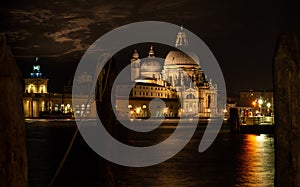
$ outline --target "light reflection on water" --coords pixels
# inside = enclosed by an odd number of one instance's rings
[[[213,144],[203,153],[198,153],[198,147],[201,140],[204,127],[200,126],[187,146],[180,152],[172,158],[160,164],[154,166],[142,168],[134,168],[124,167],[112,164],[115,184],[119,187],[135,186],[133,187],[156,186],[172,187],[183,186],[195,187],[204,186],[274,186],[274,140],[273,136],[267,135],[231,135],[227,130],[222,130]],[[75,129],[75,125],[70,123],[62,124],[41,122],[38,124],[34,123],[27,126],[27,140],[29,160],[29,182],[31,187],[40,186],[46,186],[54,172],[68,144]],[[78,138],[63,169],[58,178],[55,186],[102,186],[103,174],[100,169],[103,160],[86,145],[81,138]],[[169,124],[168,126],[162,127],[160,131],[155,131],[148,133],[148,136],[133,134],[128,136],[128,142],[137,145],[148,145],[159,142],[168,137],[173,131],[175,127]]]
[[[238,158],[238,163],[236,171],[237,175],[238,174],[236,178],[236,182],[242,186],[274,186],[274,143],[273,138],[266,135],[253,135],[245,135],[243,140],[242,147],[240,154]]]
[[[227,132],[221,133],[210,148],[203,153],[199,153],[197,149],[202,136],[201,131],[197,130],[195,135],[185,149],[169,160],[156,166],[145,168],[126,168],[121,172],[124,177],[118,185],[123,186],[192,186],[196,187],[203,186],[274,186],[274,142],[273,136],[267,135],[255,135],[251,134],[241,135],[231,135]]]

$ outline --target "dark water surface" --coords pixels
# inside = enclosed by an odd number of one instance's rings
[[[103,163],[107,162],[89,148],[79,134],[67,160],[54,185],[67,187],[70,186],[103,186],[103,182],[106,177],[110,177],[113,179],[115,186],[127,187],[128,186],[165,186],[176,187],[182,186],[186,187],[213,186],[274,186],[274,138],[270,135],[230,135],[225,125],[214,142],[204,153],[198,153],[198,148],[203,132],[205,128],[205,124],[200,124],[189,144],[180,152],[172,158],[160,164],[153,166],[141,168],[135,168],[119,166],[111,163],[109,165],[111,173],[103,172]],[[39,187],[47,186],[57,168],[75,130],[76,126],[74,122],[63,122],[47,121],[43,122],[42,121],[27,124],[27,144],[29,164],[29,181],[30,187]],[[126,134],[126,143],[134,145],[151,145],[155,142],[161,141],[169,136],[177,126],[171,124],[161,126],[160,130],[150,133],[146,136],[138,134]]]

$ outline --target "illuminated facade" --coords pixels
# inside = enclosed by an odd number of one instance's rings
[[[149,80],[149,82],[139,82],[135,84],[130,93],[129,98],[129,103],[127,96],[122,94],[124,90],[127,90],[131,88],[129,85],[119,85],[116,90],[117,99],[116,103],[118,114],[121,117],[125,118],[129,116],[142,117],[150,117],[150,111],[149,109],[150,103],[153,99],[158,98],[162,99],[165,103],[165,107],[159,104],[155,106],[154,113],[153,115],[156,117],[176,117],[180,116],[180,103],[176,92],[174,89],[170,89],[166,87],[150,82],[153,80]]]
[[[130,113],[132,113],[139,117],[149,117],[149,113],[147,112],[140,116],[140,108],[148,109],[147,102],[149,98],[162,98],[167,104],[166,108],[161,110],[160,115],[170,116],[175,117],[184,115],[185,116],[190,116],[209,117],[212,113],[217,114],[217,86],[210,81],[208,81],[199,65],[199,59],[195,53],[191,52],[188,55],[179,50],[181,49],[188,46],[188,40],[185,32],[181,29],[177,36],[175,46],[178,50],[173,50],[169,52],[163,62],[158,58],[155,58],[154,48],[151,45],[147,58],[140,59],[138,51],[136,49],[132,55],[131,64],[131,81],[136,83],[132,90],[129,103]],[[117,102],[118,112],[125,116],[128,112],[124,103],[121,103],[122,98],[119,92],[117,90]],[[135,114],[138,108],[139,114]],[[122,85],[117,88],[121,89]]]
[[[54,118],[59,117],[66,118],[74,117],[74,115],[79,116],[83,115],[84,111],[86,110],[85,116],[89,117],[95,116],[96,110],[94,104],[86,104],[86,102],[82,97],[82,103],[77,106],[72,107],[72,95],[70,92],[62,93],[48,93],[47,87],[48,79],[43,76],[41,70],[40,64],[38,62],[38,58],[36,58],[33,67],[32,71],[29,77],[24,79],[25,84],[25,88],[23,100],[24,116],[27,118],[34,118],[38,117],[47,118],[52,117]],[[84,74],[76,79],[81,83],[85,81],[90,81],[86,79],[87,75]]]

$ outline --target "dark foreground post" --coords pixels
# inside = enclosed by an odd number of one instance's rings
[[[117,133],[115,128],[116,122],[116,118],[114,114],[112,106],[111,99],[110,99],[113,93],[112,90],[113,84],[116,76],[115,71],[115,67],[112,58],[106,65],[101,72],[98,78],[97,84],[96,95],[96,105],[99,117],[101,120],[107,131],[113,136]],[[103,186],[107,187],[111,187],[115,186],[115,181],[114,176],[115,178],[114,164],[111,163],[107,161],[103,160],[103,165],[102,170],[104,174],[103,177]],[[108,145],[112,142],[107,142]]]
[[[293,187],[300,186],[300,61],[299,56],[300,52],[299,47],[299,36],[297,39],[297,34],[284,34],[280,36],[276,57],[275,55],[274,68],[275,114],[275,147],[276,151],[275,172],[275,186],[286,187],[286,186]]]
[[[230,132],[233,133],[233,134],[241,132],[240,131],[240,122],[238,113],[238,109],[236,108],[230,108],[230,121],[229,119],[230,127]]]
[[[27,157],[25,139],[25,129],[23,109],[22,81],[20,72],[17,66],[9,48],[6,44],[5,34],[0,34],[0,88],[1,92],[0,103],[0,187],[24,187],[28,186],[27,171]]]

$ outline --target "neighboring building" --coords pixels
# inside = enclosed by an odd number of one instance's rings
[[[196,54],[191,51],[188,55],[179,50],[183,48],[188,47],[188,40],[185,32],[181,29],[177,36],[175,46],[178,50],[173,50],[168,53],[162,65],[160,61],[155,56],[153,46],[151,46],[147,58],[141,60],[137,50],[134,51],[131,61],[131,81],[137,83],[132,89],[128,106],[124,106],[120,92],[116,91],[117,99],[117,110],[120,115],[125,116],[133,114],[134,116],[143,117],[149,117],[150,113],[146,109],[143,114],[140,114],[140,108],[148,109],[148,100],[155,98],[161,98],[165,101],[167,106],[165,109],[161,109],[160,116],[164,115],[173,117],[182,116],[195,116],[206,117],[217,113],[217,86],[210,81],[207,80],[199,64],[199,59]],[[117,90],[122,89],[125,85],[119,85]]]
[[[270,116],[273,115],[274,101],[273,96],[273,92],[271,91],[257,91],[252,90],[248,91],[244,91],[240,92],[240,98],[238,103],[237,106],[241,108],[246,108],[253,114],[250,114],[254,116],[257,115],[266,115]]]
[[[252,117],[260,117],[259,121],[254,123],[262,123],[264,122],[269,123],[273,123],[274,121],[273,117],[274,115],[274,105],[273,92],[271,91],[258,91],[250,90],[248,91],[244,91],[240,92],[240,96],[239,101],[236,106],[239,110],[241,121],[248,124],[254,124],[253,120],[254,121]]]
[[[76,89],[79,89],[74,92],[77,94],[73,94],[71,95],[75,98],[72,99],[76,99],[76,106],[74,106],[74,115],[75,117],[79,117],[83,116],[89,118],[95,118],[96,116],[97,111],[96,108],[96,103],[95,99],[91,98],[91,100],[87,94],[87,90],[85,89],[88,89],[88,93],[90,89],[91,90],[92,79],[92,75],[90,75],[86,72],[83,72],[74,78],[74,84],[76,84]],[[87,86],[88,84],[88,88]]]
[[[72,96],[71,92],[57,93],[48,93],[47,87],[48,79],[43,76],[41,71],[41,67],[38,61],[37,57],[34,62],[32,71],[30,74],[30,76],[24,79],[25,85],[24,97],[23,98],[24,116],[27,118],[33,118],[40,117],[44,118],[53,117],[74,117],[74,112],[76,116],[82,115],[86,107],[86,115],[87,117],[91,116],[95,116],[96,110],[94,104],[84,104],[87,102],[82,98],[82,105],[75,106],[75,110],[73,109],[72,102]],[[83,81],[79,76],[78,80],[82,82]]]

